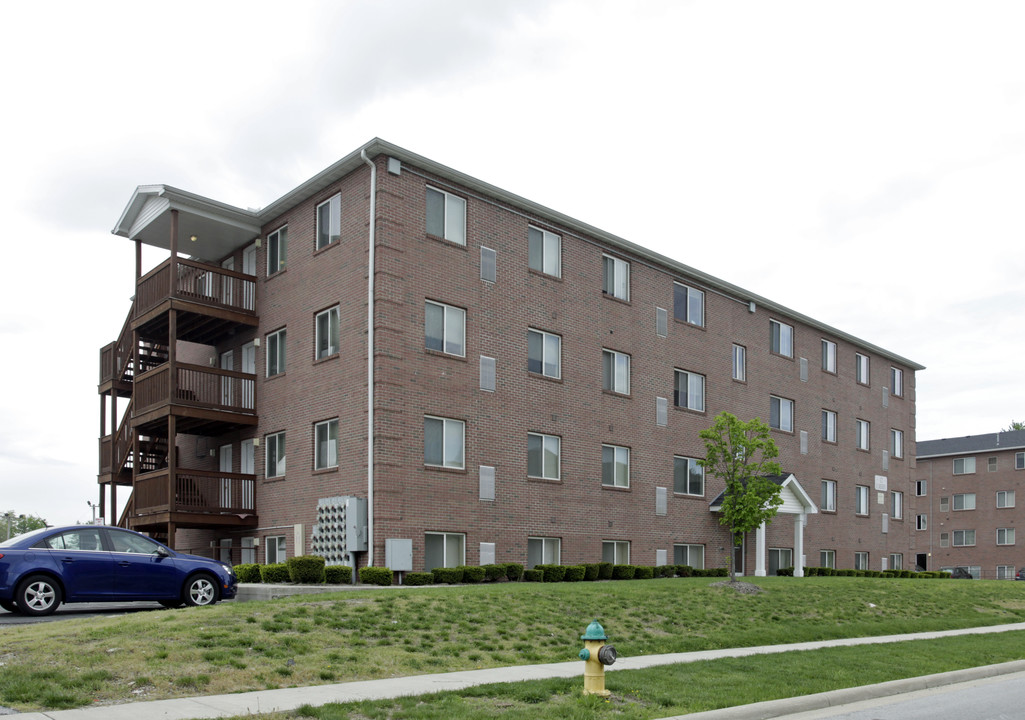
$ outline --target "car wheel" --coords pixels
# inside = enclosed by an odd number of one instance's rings
[[[218,588],[216,583],[211,576],[204,574],[200,574],[190,578],[186,583],[183,595],[186,604],[193,606],[202,606],[211,605],[217,602],[218,598]]]
[[[61,589],[54,580],[44,575],[33,575],[24,580],[18,587],[15,597],[19,611],[26,615],[39,616],[52,614],[60,604],[62,599]]]
[[[0,600],[0,607],[9,612],[14,613],[19,613],[20,611],[16,603],[12,600]]]

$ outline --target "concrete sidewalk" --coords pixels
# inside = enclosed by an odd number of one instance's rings
[[[18,714],[18,720],[185,720],[250,715],[295,709],[305,704],[320,706],[328,703],[383,699],[461,689],[484,684],[556,678],[582,677],[583,663],[578,660],[563,663],[506,667],[264,691],[98,706],[75,709]],[[688,720],[749,720],[777,717],[791,713],[920,689],[1024,670],[1025,661],[1013,662],[812,695],[682,716]],[[845,646],[879,644],[967,635],[979,635],[1025,630],[1025,623],[933,632],[776,645],[633,657],[620,657],[610,671],[626,670],[699,661]]]

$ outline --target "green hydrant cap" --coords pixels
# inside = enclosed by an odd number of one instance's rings
[[[585,634],[581,636],[581,640],[608,640],[604,629],[597,619],[596,619],[590,623],[586,629]]]

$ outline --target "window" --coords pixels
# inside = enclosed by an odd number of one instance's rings
[[[987,461],[987,468],[988,472],[996,472],[998,469],[998,457],[990,457]]]
[[[679,407],[702,412],[705,410],[705,377],[695,373],[677,369],[675,373],[674,404]]]
[[[1015,507],[1015,490],[1009,491],[998,491],[996,494],[996,508],[1011,508]]]
[[[836,343],[828,340],[822,339],[821,343],[822,349],[822,370],[831,373],[836,374],[837,347]]]
[[[497,280],[497,252],[493,249],[481,246],[480,250],[481,252],[480,263],[481,273],[480,271],[481,280],[490,283],[495,283]]]
[[[869,570],[869,552],[855,552],[854,565],[854,569],[859,570]]]
[[[538,330],[528,329],[528,371],[557,379],[561,377],[561,337],[557,335]]]
[[[287,249],[287,225],[267,235],[267,240],[268,244],[267,253],[267,275],[271,276],[285,269],[286,265]]]
[[[821,509],[823,511],[836,512],[836,482],[831,480],[822,480]]]
[[[561,450],[561,439],[557,436],[534,433],[528,433],[528,450],[527,454],[528,468],[528,477],[541,478],[549,480],[560,480]]]
[[[629,301],[629,285],[630,267],[628,262],[608,255],[603,255],[603,293],[625,301]]]
[[[828,410],[822,410],[821,416],[822,424],[822,440],[828,442],[835,443],[837,438],[837,412]]]
[[[974,510],[976,507],[976,498],[975,493],[965,493],[961,494],[954,494],[953,499],[953,511],[961,511]]]
[[[927,480],[917,480],[916,483],[916,496],[922,497],[927,495]]]
[[[903,519],[903,492],[895,491],[891,493],[891,517],[895,519]]]
[[[603,349],[602,354],[603,390],[621,394],[630,394],[630,356],[613,350]]]
[[[317,314],[316,319],[316,359],[322,359],[337,354],[339,350],[339,308],[335,307]]]
[[[610,562],[614,564],[629,564],[630,560],[630,543],[627,541],[609,541],[607,540],[602,542],[602,562]]]
[[[793,327],[776,320],[770,320],[771,340],[771,352],[788,357],[793,357]]]
[[[1025,452],[1017,452],[1015,456],[1015,469],[1018,470],[1025,469]]]
[[[464,439],[465,425],[463,421],[439,417],[425,416],[424,421],[424,461],[426,465],[460,469],[464,468]]]
[[[820,567],[835,568],[835,550],[820,550]]]
[[[315,470],[338,467],[337,448],[338,419],[334,419],[327,421],[315,424]]]
[[[697,459],[679,456],[674,456],[674,493],[700,496],[704,495],[704,470]]]
[[[438,567],[457,567],[465,564],[465,535],[459,533],[437,532],[427,532],[425,536],[425,571],[430,571]]]
[[[996,545],[1015,545],[1015,528],[997,528],[997,536]]]
[[[674,564],[681,565],[687,565],[695,569],[704,569],[705,548],[703,545],[691,544],[674,544]]]
[[[955,530],[953,532],[952,547],[960,547],[973,546],[976,544],[975,539],[975,530]]]
[[[856,488],[855,509],[856,515],[868,515],[869,511],[869,488],[866,486],[858,485]]]
[[[266,374],[268,378],[285,372],[286,364],[286,330],[282,329],[266,335]]]
[[[792,549],[788,548],[768,548],[768,575],[773,576],[778,575],[779,569],[793,568]]]
[[[903,397],[903,372],[901,369],[891,366],[890,371],[890,393],[895,396],[899,397]]]
[[[321,249],[339,240],[340,236],[340,205],[341,197],[339,193],[317,206],[317,221],[316,250]]]
[[[940,497],[940,512],[949,512],[949,497]]]
[[[896,429],[890,429],[890,453],[893,458],[903,458],[903,431]]]
[[[1001,580],[1013,580],[1015,576],[1014,566],[1004,565],[998,565],[996,568],[996,579]]]
[[[280,432],[266,436],[266,470],[265,477],[270,478],[281,477],[285,475],[286,460],[285,449],[285,432]]]
[[[770,427],[789,432],[793,432],[794,405],[792,400],[782,398],[774,396],[770,396]]]
[[[856,382],[860,384],[867,385],[869,384],[870,375],[869,364],[869,357],[858,352],[856,355]]]
[[[425,301],[425,348],[461,357],[465,355],[465,310],[432,301]]]
[[[974,474],[975,472],[975,457],[967,457],[965,458],[957,458],[953,460],[953,475]]]
[[[602,445],[602,484],[606,486],[626,488],[630,486],[630,448],[608,445]]]
[[[273,564],[285,562],[287,558],[286,547],[286,537],[282,535],[280,536],[270,536],[265,539],[266,547],[266,560],[267,564]]]
[[[528,569],[533,569],[537,564],[558,565],[561,563],[561,538],[531,537],[528,540],[527,565]]]
[[[704,292],[678,283],[674,283],[674,319],[697,326],[704,326],[704,303],[705,297]]]
[[[732,347],[732,378],[737,381],[746,382],[746,347],[734,344]]]
[[[890,569],[895,570],[903,570],[903,555],[899,553],[893,553],[889,555],[889,559]]]
[[[856,448],[863,450],[869,450],[870,446],[870,422],[858,419],[855,421],[856,429]]]
[[[428,234],[445,239],[460,245],[466,245],[465,231],[466,213],[466,203],[465,199],[443,191],[428,187],[426,191],[426,229]]]
[[[556,277],[561,277],[561,237],[553,233],[533,227],[528,228],[528,265],[530,269]]]
[[[927,518],[927,514],[918,514],[916,517],[916,530],[922,531],[927,530],[928,525]]]

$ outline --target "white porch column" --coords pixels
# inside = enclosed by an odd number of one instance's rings
[[[806,513],[802,511],[799,515],[795,515],[794,526],[794,577],[803,577],[804,551],[803,535],[806,517]]]
[[[756,530],[756,547],[755,570],[754,575],[760,577],[766,576],[766,557],[767,553],[766,546],[766,524],[764,520]]]

